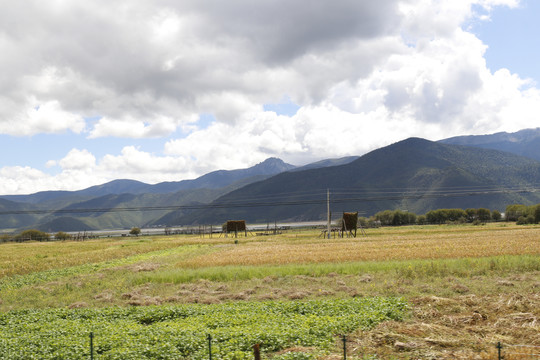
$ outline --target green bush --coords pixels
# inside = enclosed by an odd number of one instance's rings
[[[6,234],[2,234],[1,236],[0,234],[0,243],[5,242],[7,242],[13,239],[13,236],[11,235]]]
[[[18,241],[49,241],[51,236],[47,233],[39,230],[33,229],[29,229],[31,230],[26,230],[15,236],[15,240]]]
[[[417,216],[414,213],[400,210],[395,210],[393,211],[389,210],[385,210],[375,214],[374,217],[375,221],[379,221],[381,225],[386,226],[391,225],[395,226],[404,225],[415,224]]]
[[[505,219],[508,221],[519,221],[520,216],[521,217],[526,217],[528,214],[529,210],[527,206],[518,204],[511,204],[513,205],[508,205],[506,208],[505,215]]]
[[[69,240],[71,239],[71,235],[67,233],[60,231],[54,235],[54,237],[56,240],[60,240],[64,241],[65,240]]]

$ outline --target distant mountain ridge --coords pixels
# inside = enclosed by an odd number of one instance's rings
[[[540,194],[509,192],[503,190],[510,187],[533,187],[540,183],[540,162],[513,154],[495,150],[444,144],[417,138],[411,138],[373,151],[348,164],[300,171],[285,172],[263,181],[250,184],[214,200],[215,208],[191,213],[178,218],[176,222],[181,224],[218,222],[230,219],[244,219],[252,222],[318,220],[324,219],[326,215],[326,188],[334,193],[333,212],[338,213],[345,211],[361,211],[368,215],[387,209],[402,209],[421,214],[433,209],[481,207],[503,210],[507,204],[540,202]],[[220,209],[219,204],[235,204],[232,208]],[[268,199],[263,203],[254,203],[252,199]],[[290,204],[285,207],[278,204]]]
[[[540,128],[536,128],[534,129],[526,129],[513,133],[501,132],[493,134],[483,135],[477,135],[459,136],[445,139],[438,141],[445,144],[462,145],[505,151],[540,161]]]
[[[235,182],[244,179],[256,176],[269,176],[273,175],[296,168],[294,165],[288,164],[277,158],[269,158],[264,161],[252,167],[246,169],[228,170],[220,170],[211,172],[193,180],[185,180],[177,182],[168,182],[152,185],[149,192],[154,193],[161,193],[172,192],[171,187],[175,191],[202,188],[216,189],[230,185]]]
[[[359,156],[347,156],[349,157],[345,157],[333,159],[327,159],[308,164],[303,166],[297,167],[296,168],[291,170],[292,171],[300,171],[318,168],[341,165],[349,163],[359,158]]]
[[[246,169],[228,170],[220,170],[209,173],[192,180],[183,180],[175,182],[164,182],[156,184],[147,184],[139,181],[126,179],[119,179],[108,182],[104,184],[93,186],[82,190],[72,191],[44,191],[27,195],[4,195],[0,197],[4,199],[19,202],[37,204],[62,198],[87,199],[98,196],[127,193],[134,194],[152,193],[157,194],[173,193],[178,191],[199,188],[207,188],[216,189],[228,186],[237,181],[243,180],[250,177],[257,177],[256,180],[261,179],[261,176],[269,176],[296,168],[294,165],[288,164],[277,158],[269,158],[264,161],[252,167]]]
[[[196,202],[203,203],[209,202],[221,195],[252,182],[263,180],[275,174],[296,168],[296,166],[288,164],[277,158],[270,158],[247,169],[214,171],[192,180],[184,180],[176,182],[165,182],[152,185],[134,180],[120,179],[76,191],[45,191],[27,195],[10,195],[0,196],[0,209],[19,209],[23,211],[57,209],[61,211],[39,216],[5,214],[0,216],[0,228],[17,228],[33,226],[51,232],[64,229],[94,230],[106,228],[119,228],[144,225],[157,217],[165,215],[166,211],[141,212],[115,212],[114,216],[106,211],[77,213],[68,213],[74,210],[129,208],[141,208],[154,206],[175,205],[179,206]]]
[[[448,144],[444,141],[434,142],[417,138],[411,138],[373,151],[360,157],[353,156],[336,159],[327,159],[299,167],[288,164],[277,158],[270,158],[248,169],[214,171],[196,179],[161,183],[153,185],[133,180],[121,179],[78,191],[46,191],[28,195],[0,196],[0,229],[38,228],[49,232],[131,228],[135,226],[166,226],[200,224],[218,224],[231,219],[244,219],[250,222],[319,220],[326,218],[326,191],[330,189],[333,214],[345,211],[358,211],[368,216],[382,210],[401,209],[421,214],[432,209],[480,207],[502,210],[509,204],[516,203],[531,204],[540,202],[540,194],[529,191],[540,184],[540,161],[508,152],[471,146]],[[538,138],[534,131],[524,131],[517,134],[495,134],[482,137],[451,138],[446,140],[484,145],[513,142],[530,144]]]

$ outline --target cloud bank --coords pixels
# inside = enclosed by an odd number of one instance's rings
[[[67,133],[86,138],[82,147],[67,149],[64,159],[51,159],[48,165],[59,168],[56,176],[23,166],[0,168],[0,193],[22,193],[48,189],[75,189],[118,178],[130,178],[150,182],[191,178],[212,170],[247,167],[274,155],[296,164],[326,158],[360,154],[411,136],[439,139],[461,134],[478,134],[540,126],[540,93],[535,84],[505,69],[487,69],[485,58],[486,45],[464,26],[472,21],[488,21],[490,11],[497,6],[519,7],[518,0],[383,0],[375,2],[350,0],[327,1],[239,0],[224,2],[215,0],[82,2],[36,1],[3,3],[0,13],[0,52],[9,55],[0,57],[0,94],[0,134],[15,136]],[[163,152],[154,154],[129,144],[119,153],[96,158],[91,150],[102,138],[163,139]],[[291,116],[263,110],[265,104],[278,104],[286,99],[300,107],[297,113]],[[203,124],[203,114],[212,114],[214,122]]]

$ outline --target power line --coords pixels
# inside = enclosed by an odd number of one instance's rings
[[[59,214],[98,213],[115,212],[156,211],[219,209],[265,207],[288,206],[315,205],[316,204],[325,205],[328,200],[316,193],[311,195],[309,199],[299,200],[279,200],[285,197],[275,196],[272,201],[261,201],[260,198],[246,199],[242,201],[236,201],[206,204],[159,206],[120,207],[98,208],[75,208],[53,209],[19,210],[14,210],[0,211],[0,215],[18,215]],[[362,192],[362,191],[347,193],[341,192],[333,193],[334,197],[330,200],[330,204],[338,204],[356,202],[373,202],[412,199],[457,197],[502,194],[533,193],[539,190],[535,188],[485,188],[481,190],[472,187],[468,188],[450,188],[439,190],[420,193],[418,191],[400,192],[382,192],[374,191]],[[345,195],[350,195],[354,194],[358,196],[338,197]]]

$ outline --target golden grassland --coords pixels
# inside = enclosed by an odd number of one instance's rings
[[[234,238],[215,235],[211,238],[203,238],[191,235],[115,238],[111,238],[83,241],[8,243],[0,244],[0,277],[25,274],[47,270],[114,260],[136,255],[188,245],[203,245],[213,247],[209,253],[177,262],[175,266],[183,268],[235,265],[274,265],[303,263],[400,260],[421,259],[435,259],[529,254],[534,255],[540,254],[540,226],[518,226],[506,223],[497,223],[484,226],[430,226],[369,229],[367,237],[322,239],[318,230],[306,231],[292,231],[283,235],[238,237],[238,244],[234,244]]]
[[[261,301],[374,296],[402,296],[412,305],[406,321],[384,323],[371,330],[351,334],[350,355],[359,359],[371,353],[374,359],[493,359],[495,343],[540,345],[540,226],[518,226],[512,223],[496,223],[483,226],[461,225],[421,226],[368,229],[366,237],[321,239],[319,230],[291,231],[280,235],[231,238],[215,235],[211,238],[185,235],[102,239],[79,242],[0,244],[0,311],[34,308],[137,306],[183,303],[214,303],[238,301]],[[339,347],[328,359],[339,358]]]
[[[0,278],[7,276],[18,275],[91,263],[98,263],[161,250],[175,248],[181,246],[197,244],[213,244],[220,239],[205,239],[193,236],[188,237],[170,236],[155,236],[150,238],[146,237],[111,238],[82,241],[40,242],[16,243],[8,243],[0,244]],[[226,241],[222,238],[221,242]]]
[[[416,227],[388,228],[369,230],[370,236],[355,238],[324,239],[319,237],[301,238],[288,237],[285,241],[279,237],[272,237],[263,242],[253,242],[240,246],[231,246],[178,263],[177,266],[190,268],[199,267],[237,265],[258,265],[265,264],[278,265],[300,263],[404,260],[419,259],[435,259],[496,256],[501,255],[540,254],[540,227],[532,227],[506,226],[502,225],[454,227],[442,226],[426,227],[420,232]]]

